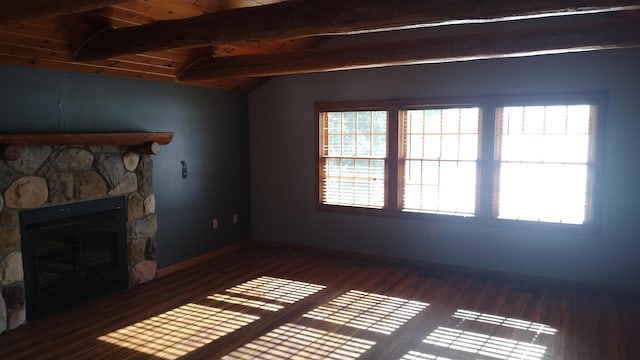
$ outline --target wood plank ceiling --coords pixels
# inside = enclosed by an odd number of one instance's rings
[[[0,63],[111,75],[249,91],[271,76],[345,69],[400,65],[618,48],[640,47],[640,0],[531,0],[527,1],[497,0],[288,0],[30,0],[5,2],[0,13]],[[382,42],[366,32],[381,35]]]

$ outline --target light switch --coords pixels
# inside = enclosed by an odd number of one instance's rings
[[[182,168],[182,179],[187,179],[187,163],[183,160],[184,161],[180,161]]]

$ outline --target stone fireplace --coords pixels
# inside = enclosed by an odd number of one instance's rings
[[[157,227],[155,212],[155,199],[152,189],[152,158],[138,147],[124,145],[54,145],[50,146],[20,146],[18,160],[0,160],[0,333],[14,329],[27,321],[25,274],[23,264],[23,246],[20,228],[21,211],[69,204],[78,204],[98,199],[121,197],[126,204],[126,255],[128,278],[128,286],[133,286],[156,278],[156,267],[157,243],[155,239]]]

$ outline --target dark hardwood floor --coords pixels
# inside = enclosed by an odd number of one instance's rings
[[[0,336],[0,359],[274,359],[278,358],[317,359],[433,359],[437,360],[500,359],[638,359],[640,355],[640,304],[638,296],[548,283],[474,275],[398,263],[254,243],[249,247],[139,286],[29,324]]]

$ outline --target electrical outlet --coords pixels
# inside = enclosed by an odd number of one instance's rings
[[[232,220],[234,225],[237,224],[238,224],[238,214],[236,213],[234,213],[232,217]]]
[[[214,230],[218,229],[218,220],[217,218],[213,218],[212,223],[212,227]]]

